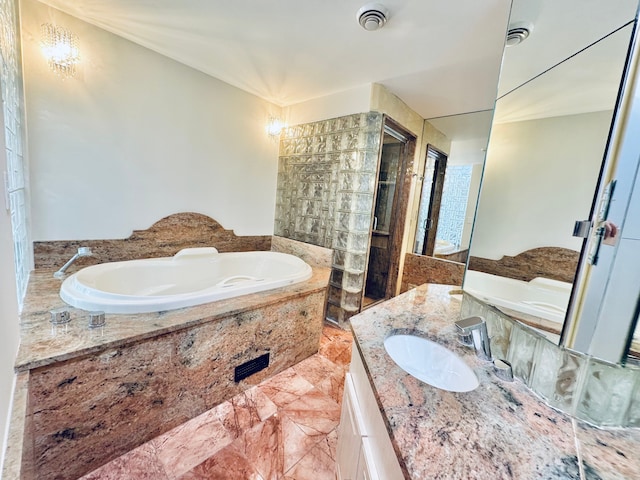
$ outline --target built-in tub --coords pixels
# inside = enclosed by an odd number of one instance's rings
[[[60,297],[67,303],[77,308],[123,314],[156,312],[192,306],[277,288],[307,280],[312,276],[312,268],[298,257],[284,253],[264,251],[220,253],[214,248],[194,248],[182,250],[172,257],[124,261],[100,264],[84,268],[66,279],[60,288]]]
[[[545,278],[535,278],[528,282],[467,269],[464,279],[463,290],[491,305],[498,307],[503,307],[554,322],[561,326],[564,321],[571,292],[572,284]]]

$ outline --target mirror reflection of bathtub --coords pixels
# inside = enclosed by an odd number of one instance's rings
[[[437,239],[434,251],[434,255],[440,255],[449,254],[455,252],[458,248],[457,246],[447,240],[443,240]]]
[[[528,282],[524,281],[490,274],[478,271],[468,270],[465,277],[465,291],[477,298],[530,326],[539,330],[552,340],[556,341],[562,329],[573,284],[541,277],[537,277]]]
[[[473,272],[472,264],[506,257],[513,258],[523,252],[538,248],[582,250],[584,239],[571,236],[574,221],[588,217],[594,198],[634,24],[638,1],[631,0],[614,4],[600,0],[592,2],[593,14],[588,29],[583,22],[578,30],[569,29],[579,39],[574,47],[554,41],[555,35],[566,35],[566,29],[551,28],[552,23],[560,26],[564,7],[557,2],[515,0],[510,22],[531,21],[537,25],[536,30],[522,45],[506,48],[498,94],[470,251],[469,266],[463,285],[465,291],[473,289],[481,300],[480,292],[499,308],[520,312],[516,317],[530,324],[528,315],[550,321],[548,317],[558,320],[557,331],[562,331],[569,300],[558,303],[527,299],[535,305],[518,302],[518,308],[498,304],[506,295],[493,295],[483,287],[471,286],[468,280]],[[555,270],[558,266],[552,257],[539,262]],[[579,255],[578,254],[567,278],[575,278]],[[526,262],[527,272],[535,273],[528,280],[542,274]],[[515,277],[515,268],[510,268],[505,277]],[[549,30],[540,29],[539,25],[549,25]],[[524,313],[536,307],[537,313]],[[535,15],[530,9],[539,6]],[[552,44],[558,48],[548,48]]]

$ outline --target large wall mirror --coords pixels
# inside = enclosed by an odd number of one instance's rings
[[[475,223],[463,289],[543,332],[555,342],[560,338],[584,240],[573,235],[575,221],[589,218],[597,187],[634,26],[638,4],[637,0],[611,1],[605,0],[514,0],[510,26],[529,28],[529,35],[522,43],[506,47]]]
[[[466,263],[486,149],[491,125],[493,110],[481,111],[426,120],[451,141],[449,152],[443,152],[432,146],[428,146],[425,167],[422,175],[422,183],[413,253],[419,255],[425,255],[456,262]]]

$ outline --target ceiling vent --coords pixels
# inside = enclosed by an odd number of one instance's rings
[[[518,45],[528,38],[530,34],[531,29],[525,26],[515,26],[508,30],[506,40],[506,46],[513,46]]]
[[[370,4],[366,4],[358,11],[357,16],[359,24],[367,31],[372,31],[377,30],[383,27],[387,21],[389,12],[383,5],[374,3]]]

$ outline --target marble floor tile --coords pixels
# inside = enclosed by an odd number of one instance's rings
[[[284,472],[285,449],[281,418],[276,414],[247,431],[236,441],[237,447],[255,468],[264,480],[279,480]]]
[[[244,431],[250,429],[259,423],[262,422],[277,412],[277,407],[265,394],[258,386],[256,386],[235,396],[229,401],[225,402],[216,408],[218,416],[226,429],[236,438]]]
[[[339,424],[341,406],[324,393],[314,388],[297,400],[286,405],[280,411],[292,420],[308,435],[328,434]]]
[[[313,355],[293,367],[294,371],[307,380],[319,390],[327,395],[337,402],[341,402],[345,376],[345,371],[341,368],[336,369],[335,363],[320,355]]]
[[[258,388],[270,398],[278,407],[282,407],[296,400],[314,388],[310,382],[298,374],[292,367],[261,383]]]
[[[351,334],[331,326],[325,326],[321,346],[321,352],[164,434],[87,475],[81,480],[175,480],[179,479],[190,480],[211,479],[224,480],[335,480],[334,471],[340,406],[347,363],[343,363],[345,358],[350,359]]]
[[[339,365],[348,365],[350,361],[351,355],[352,337],[351,333],[332,326],[325,326],[321,339],[320,346],[318,353],[332,362]]]
[[[235,444],[231,444],[223,449],[215,455],[209,458],[202,463],[178,478],[184,480],[264,480],[262,477],[237,448]]]
[[[148,442],[82,477],[80,480],[170,480],[157,457],[155,448],[152,442]]]
[[[306,455],[290,469],[285,473],[284,480],[332,480],[336,478],[335,473],[335,458],[330,456],[326,444],[320,442]]]
[[[231,443],[234,438],[219,419],[217,408],[205,413],[150,441],[155,447],[157,458],[162,465],[169,478],[176,478],[188,471]]]

